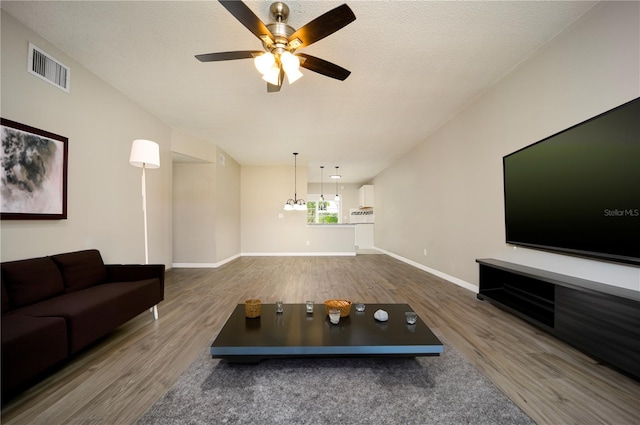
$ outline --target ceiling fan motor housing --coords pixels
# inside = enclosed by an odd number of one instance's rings
[[[271,19],[277,22],[287,22],[289,14],[289,7],[285,3],[281,2],[276,2],[271,5],[269,10]]]
[[[294,51],[289,45],[289,37],[295,32],[294,28],[287,24],[289,13],[289,8],[284,2],[276,2],[271,4],[269,11],[270,13],[270,17],[274,22],[267,24],[266,26],[275,38],[273,45],[270,43],[270,39],[266,37],[262,39],[263,45],[266,51],[273,53],[281,53],[285,51]]]

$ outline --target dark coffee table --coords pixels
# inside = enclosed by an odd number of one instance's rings
[[[221,358],[233,362],[257,362],[263,359],[288,357],[387,356],[434,356],[443,352],[443,344],[419,317],[413,326],[405,323],[405,311],[413,311],[408,304],[367,304],[364,312],[356,312],[353,305],[349,317],[341,318],[339,324],[333,325],[326,314],[324,304],[315,304],[313,314],[306,314],[305,304],[285,304],[283,313],[276,315],[275,304],[261,304],[261,317],[251,319],[245,317],[245,305],[239,303],[210,347],[211,358]],[[373,316],[378,308],[387,311],[390,318],[385,322],[376,321]]]

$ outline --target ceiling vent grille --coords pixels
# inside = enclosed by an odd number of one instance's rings
[[[52,84],[68,93],[70,92],[70,69],[66,66],[33,44],[29,43],[28,67],[28,71],[32,74]]]

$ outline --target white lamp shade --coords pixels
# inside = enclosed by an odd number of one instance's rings
[[[160,166],[159,145],[155,142],[148,140],[138,139],[134,140],[131,148],[130,159],[129,161],[131,165],[138,167],[143,167],[143,165],[147,168],[159,168]]]
[[[266,81],[273,85],[278,85],[279,81],[279,77],[280,71],[279,66],[275,65],[270,68],[270,70],[265,73],[262,78]]]
[[[282,65],[290,85],[303,76],[303,74],[299,71],[299,67],[300,63],[298,58],[289,52],[285,50],[280,57]]]
[[[297,69],[294,69],[289,71],[285,71],[289,84],[292,84],[304,75]]]
[[[265,74],[272,68],[275,63],[275,56],[271,53],[267,52],[254,58],[254,64],[256,68],[261,74]]]
[[[297,70],[300,64],[298,58],[289,52],[286,51],[281,54],[280,59],[284,69],[287,73],[290,71]]]

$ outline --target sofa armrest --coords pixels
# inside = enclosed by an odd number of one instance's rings
[[[107,276],[107,282],[120,282],[135,281],[147,279],[159,278],[162,294],[164,294],[164,287],[165,265],[163,264],[140,265],[112,264],[105,265]]]

